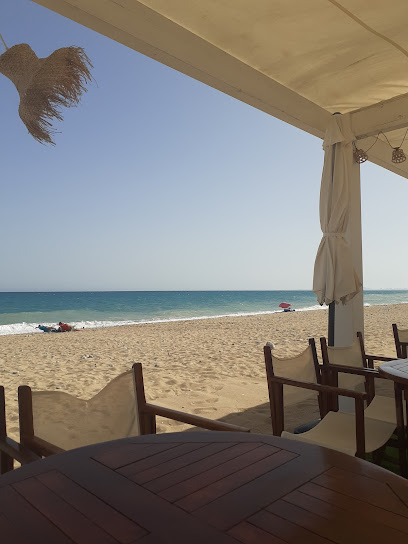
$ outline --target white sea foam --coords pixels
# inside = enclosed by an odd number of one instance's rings
[[[108,320],[96,321],[82,321],[70,322],[71,325],[78,329],[105,328],[119,326],[142,324],[187,321],[192,321],[208,319],[241,317],[248,316],[265,315],[277,313],[284,313],[281,309],[270,311],[248,312],[243,312],[228,314],[224,314],[205,316],[183,317],[149,320],[134,320],[112,321]],[[38,323],[29,323],[23,322],[14,324],[0,325],[0,335],[31,334],[45,334],[37,328]],[[327,309],[327,306],[314,305],[313,306],[295,310],[299,312],[324,309]],[[55,326],[55,323],[43,323],[44,325]]]

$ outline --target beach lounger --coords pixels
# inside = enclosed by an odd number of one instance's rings
[[[40,459],[37,455],[27,449],[9,437],[7,435],[5,400],[4,387],[0,385],[0,474],[3,474],[14,469],[14,460],[18,461],[21,464],[25,464]]]
[[[375,394],[375,379],[385,379],[374,368],[374,360],[383,362],[394,360],[387,357],[370,355],[366,354],[362,335],[359,331],[352,346],[342,347],[327,346],[326,338],[320,338],[323,364],[322,371],[324,377],[323,383],[333,386],[362,392],[366,391],[368,395],[365,416],[397,425],[395,403],[394,398]],[[347,403],[340,404],[337,397],[332,396],[329,409],[335,411],[353,411],[344,406]]]
[[[305,379],[306,373],[311,377],[317,363],[317,354],[314,340],[310,338],[308,348],[298,356],[285,359],[279,359],[273,355],[270,346],[264,346],[264,352],[272,422],[273,434],[285,438],[314,444],[336,450],[353,456],[362,457],[367,453],[375,451],[388,442],[395,428],[395,424],[370,418],[364,413],[364,403],[368,398],[368,394],[364,392],[349,390],[318,383],[316,377]],[[297,403],[313,394],[319,394],[324,399],[323,404],[327,410],[332,404],[332,398],[341,395],[354,399],[355,407],[355,414],[329,410],[320,422],[310,430],[300,434],[295,434],[284,431],[284,408],[297,399]],[[296,368],[304,370],[296,377]]]
[[[156,433],[156,415],[210,430],[250,432],[246,428],[189,414],[152,404],[146,402],[143,380],[142,365],[136,362],[130,371],[125,372],[114,379],[96,395],[89,400],[82,400],[61,391],[33,391],[27,386],[20,386],[18,391],[20,426],[20,440],[22,444],[39,455],[46,456],[75,448],[116,439],[140,435]]]
[[[397,358],[408,358],[408,353],[407,355],[408,347],[408,329],[398,329],[397,324],[392,324],[393,331],[396,349],[397,354]]]

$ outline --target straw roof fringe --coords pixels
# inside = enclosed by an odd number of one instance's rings
[[[63,120],[61,108],[75,106],[79,103],[82,93],[86,91],[86,83],[90,82],[92,78],[90,71],[92,64],[82,48],[72,46],[59,49],[46,58],[38,58],[34,52],[28,44],[19,44],[12,47],[0,56],[0,72],[11,80],[17,88],[20,96],[19,115],[31,135],[41,143],[49,143],[55,145],[52,136],[55,132],[52,127],[52,119]]]

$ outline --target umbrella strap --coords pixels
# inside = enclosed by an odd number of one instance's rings
[[[0,38],[7,52],[8,48],[9,49],[6,44],[4,39],[3,38],[3,37],[0,33]]]

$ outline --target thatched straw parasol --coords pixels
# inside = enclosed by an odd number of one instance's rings
[[[82,92],[86,91],[85,84],[91,80],[90,70],[92,66],[87,56],[82,48],[72,46],[59,49],[46,58],[38,58],[34,52],[28,44],[18,44],[8,49],[0,35],[7,51],[0,56],[0,72],[11,80],[16,87],[20,96],[19,115],[31,135],[39,142],[54,144],[51,135],[55,132],[52,127],[52,120],[55,118],[62,121],[61,106],[72,107],[79,103]]]

